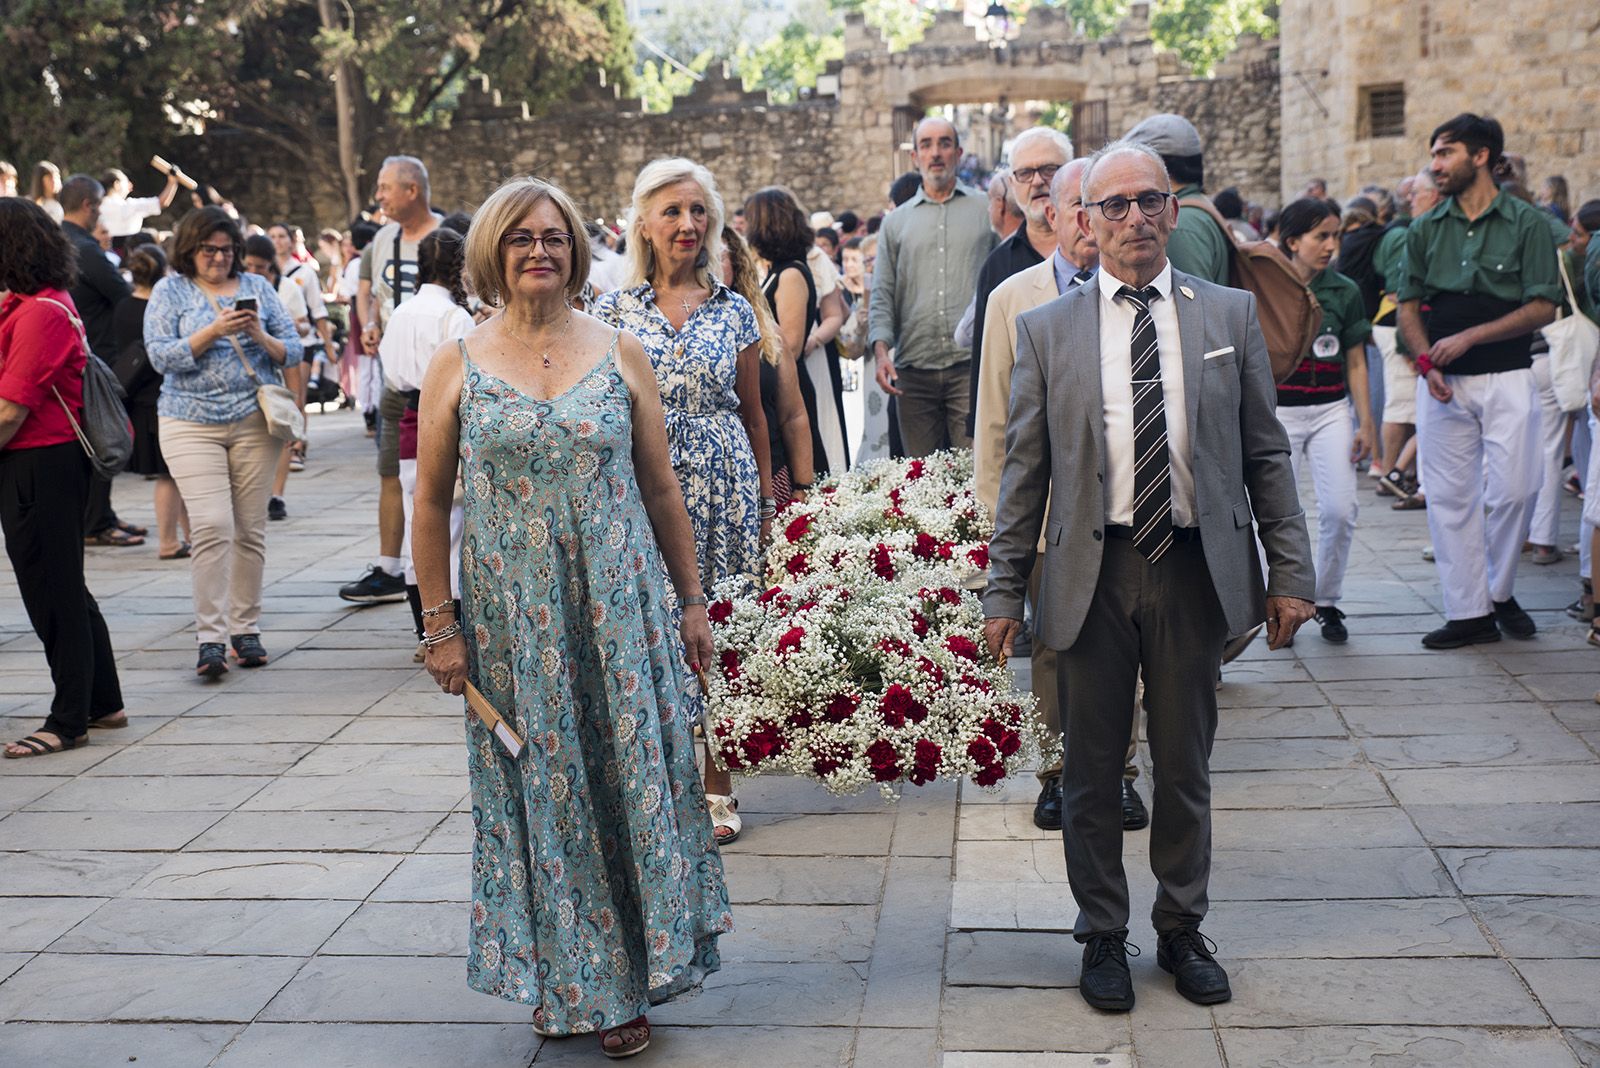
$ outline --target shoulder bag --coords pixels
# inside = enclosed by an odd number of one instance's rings
[[[123,402],[125,395],[116,375],[91,349],[82,321],[67,305],[48,297],[35,297],[62,309],[76,329],[85,358],[82,380],[82,418],[75,417],[57,388],[52,385],[51,390],[69,421],[97,476],[108,481],[121,471],[131,455],[133,442],[131,425]]]
[[[1564,257],[1557,251],[1558,267],[1567,296],[1568,314],[1545,326],[1542,330],[1549,352],[1549,368],[1552,388],[1561,410],[1567,412],[1581,410],[1590,403],[1590,380],[1600,348],[1600,328],[1580,311],[1566,267]]]
[[[257,383],[256,400],[265,418],[270,434],[280,441],[293,441],[303,438],[305,431],[305,420],[295,395],[281,383],[262,383],[235,336],[231,333],[226,335],[250,378]],[[214,295],[201,287],[219,319],[223,313]]]

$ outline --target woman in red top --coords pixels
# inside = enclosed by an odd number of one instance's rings
[[[128,724],[107,627],[84,579],[83,514],[92,472],[69,419],[81,417],[84,348],[73,320],[77,313],[67,292],[76,276],[74,248],[44,210],[23,198],[0,198],[0,291],[8,291],[0,310],[0,524],[26,612],[45,650],[56,692],[43,728],[5,748],[6,758],[32,757],[63,751],[85,743],[89,726],[122,727]]]

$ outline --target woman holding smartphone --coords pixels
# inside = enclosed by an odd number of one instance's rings
[[[268,496],[283,444],[271,435],[255,397],[258,384],[282,383],[281,368],[300,362],[304,349],[293,322],[285,312],[269,280],[242,272],[243,239],[236,222],[219,208],[207,206],[183,217],[174,235],[173,271],[154,286],[145,318],[145,344],[153,368],[165,375],[158,403],[160,447],[188,509],[192,527],[193,589],[199,647],[196,674],[211,679],[226,673],[228,643],[241,667],[259,667],[269,660],[259,629]]]

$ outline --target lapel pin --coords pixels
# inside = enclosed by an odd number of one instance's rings
[[[1194,300],[1194,293],[1188,286],[1180,286],[1179,290],[1187,299]]]

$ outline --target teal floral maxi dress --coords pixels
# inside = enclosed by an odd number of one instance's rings
[[[471,364],[463,342],[464,385],[458,412],[465,487],[462,593],[471,678],[528,743],[514,760],[474,715],[466,716],[475,838],[468,975],[472,989],[533,1007],[537,1026],[557,1034],[592,1032],[630,1022],[653,1005],[693,990],[719,966],[717,936],[733,929],[723,872],[693,755],[689,715],[693,686],[661,577],[665,570],[636,480],[632,456],[631,397],[615,363],[616,338],[609,352],[576,386],[550,401],[536,399]]]

